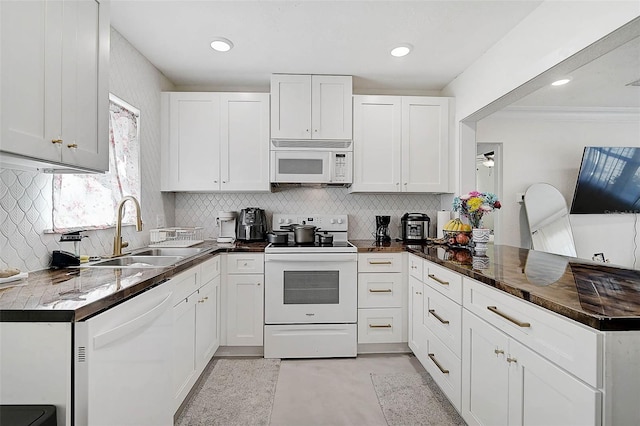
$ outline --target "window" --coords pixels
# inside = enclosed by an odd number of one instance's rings
[[[53,228],[55,232],[78,228],[85,229],[104,228],[115,225],[117,204],[124,196],[131,195],[140,200],[139,131],[139,110],[110,94],[109,115],[109,171],[104,174],[56,174],[53,178],[53,211],[52,218]],[[135,213],[132,208],[126,208],[122,223],[135,223]]]

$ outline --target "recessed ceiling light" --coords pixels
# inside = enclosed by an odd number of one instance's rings
[[[222,52],[226,52],[230,50],[234,46],[232,42],[225,38],[219,37],[214,39],[211,43],[211,48],[217,51]]]
[[[564,78],[553,82],[553,83],[550,84],[553,86],[559,86],[564,85],[570,82],[571,80],[571,78]]]
[[[395,57],[401,57],[405,56],[410,53],[412,49],[412,45],[408,44],[401,44],[391,50],[391,55]]]

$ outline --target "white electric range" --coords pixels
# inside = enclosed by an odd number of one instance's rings
[[[357,249],[347,238],[348,215],[300,215],[274,214],[272,230],[281,231],[283,226],[291,224],[304,224],[318,226],[318,232],[333,235],[334,242],[330,245],[322,245],[318,243],[297,245],[292,242],[286,245],[269,244],[265,249],[265,315],[264,358],[356,357],[357,351]],[[289,237],[293,242],[293,232]]]

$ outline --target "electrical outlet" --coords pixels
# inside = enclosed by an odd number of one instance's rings
[[[516,202],[519,203],[523,203],[524,201],[524,193],[516,193]]]

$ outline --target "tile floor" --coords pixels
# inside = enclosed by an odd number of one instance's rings
[[[284,360],[281,363],[270,422],[271,426],[310,425],[365,425],[370,426],[387,425],[381,409],[370,377],[371,373],[380,374],[424,372],[423,368],[414,356],[407,355],[366,355],[355,358],[336,359]]]

